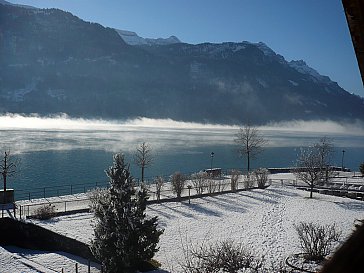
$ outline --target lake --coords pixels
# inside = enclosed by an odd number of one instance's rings
[[[17,176],[9,179],[8,187],[20,191],[26,192],[36,188],[60,186],[58,192],[67,185],[90,183],[104,184],[107,180],[104,170],[112,164],[112,153],[123,152],[130,165],[133,177],[140,177],[140,171],[132,162],[132,156],[137,145],[144,141],[149,143],[153,150],[154,164],[146,169],[146,177],[151,177],[159,175],[169,175],[176,171],[190,173],[211,167],[211,152],[214,152],[213,167],[219,167],[223,169],[246,168],[246,162],[238,156],[234,142],[234,135],[239,128],[231,126],[186,123],[167,120],[140,119],[129,121],[113,121],[70,119],[64,116],[49,118],[27,117],[14,115],[0,117],[0,149],[10,148],[12,153],[21,160],[21,169]],[[343,151],[345,149],[344,160],[344,166],[358,171],[359,164],[364,161],[364,131],[356,125],[350,128],[338,124],[325,122],[317,123],[298,123],[292,124],[278,125],[261,127],[260,132],[269,142],[263,153],[256,159],[251,162],[252,168],[261,167],[282,167],[293,166],[300,147],[307,146],[317,141],[320,137],[327,136],[331,138],[335,146],[335,153],[332,161],[333,165],[341,166]],[[74,187],[73,192],[82,191],[82,187]]]

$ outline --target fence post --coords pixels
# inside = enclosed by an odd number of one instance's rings
[[[91,266],[90,259],[88,259],[88,273],[91,273]]]
[[[188,191],[189,203],[190,205],[190,191],[192,187],[191,185],[186,186],[188,187]]]
[[[66,211],[66,205],[67,201],[65,201],[64,207],[65,213]]]
[[[78,273],[78,263],[76,263],[75,266],[75,272]]]

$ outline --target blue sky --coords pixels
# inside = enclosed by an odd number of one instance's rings
[[[340,0],[214,0],[70,0],[9,0],[10,2],[29,5],[42,8],[49,8],[53,7],[68,11],[84,20],[100,23],[105,26],[138,32],[139,36],[151,38],[166,37],[174,35],[184,42],[191,43],[241,41],[264,42],[277,53],[282,55],[289,61],[302,59],[321,74],[328,76],[348,91],[364,97],[364,90],[342,5]]]

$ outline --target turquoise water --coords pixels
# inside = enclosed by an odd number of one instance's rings
[[[70,189],[66,185],[97,183],[100,185],[106,183],[107,179],[104,170],[108,168],[112,163],[112,152],[97,150],[78,150],[56,151],[45,151],[25,153],[20,154],[21,163],[21,171],[17,177],[10,179],[9,186],[17,190],[30,191],[35,188],[52,187],[59,186],[60,193],[69,193]],[[168,152],[160,152],[155,154],[154,164],[145,170],[145,174],[147,178],[159,175],[169,175],[176,171],[180,171],[184,173],[190,173],[209,168],[211,164],[210,152],[214,151],[213,167],[219,167],[225,170],[235,168],[246,169],[246,162],[237,156],[233,145],[226,145],[224,146],[207,146],[196,148],[192,150],[176,150]],[[298,148],[290,147],[268,147],[260,156],[251,162],[252,168],[261,167],[280,167],[293,166],[297,155]],[[357,170],[360,163],[363,159],[364,152],[364,148],[347,148],[345,154],[344,163],[345,167],[349,167],[353,170]],[[341,166],[341,162],[342,156],[341,149],[337,149],[332,162],[334,165]],[[140,171],[135,165],[131,163],[130,167],[133,176],[137,178],[140,177]],[[57,193],[57,187],[52,190],[48,188],[47,193],[54,195]],[[125,154],[128,163],[132,161],[132,156],[129,152]],[[74,185],[73,192],[83,191],[83,186],[75,187]],[[42,191],[38,189],[40,196],[42,195]]]
[[[237,128],[220,126],[213,127],[184,125],[185,127],[172,126],[168,127],[157,126],[153,127],[143,126],[111,124],[96,123],[91,126],[87,123],[71,124],[67,123],[64,128],[54,128],[54,120],[49,120],[49,127],[33,128],[27,128],[27,120],[21,124],[24,128],[4,126],[0,123],[0,149],[10,148],[12,153],[21,160],[20,170],[17,176],[9,178],[8,188],[14,188],[21,198],[27,198],[27,192],[38,192],[37,198],[43,195],[46,186],[46,196],[81,192],[94,185],[106,184],[107,178],[104,171],[112,164],[112,154],[118,152],[123,152],[129,163],[133,177],[140,178],[140,171],[132,162],[132,156],[137,145],[144,141],[148,142],[153,150],[154,164],[145,170],[145,176],[149,178],[159,175],[167,176],[176,171],[191,173],[211,167],[211,152],[214,152],[213,167],[219,167],[225,170],[235,168],[246,169],[246,162],[238,157],[234,143],[234,138]],[[300,148],[318,141],[321,136],[328,136],[332,139],[335,146],[335,153],[332,161],[333,165],[341,166],[342,156],[342,150],[345,149],[344,166],[356,171],[360,163],[364,161],[364,146],[363,133],[354,134],[342,133],[312,133],[284,130],[266,129],[260,132],[269,142],[263,153],[257,158],[251,161],[251,167],[282,167],[293,166]]]

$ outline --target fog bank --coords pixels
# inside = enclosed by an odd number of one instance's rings
[[[187,153],[195,153],[199,147],[210,146],[222,146],[228,149],[233,149],[235,135],[239,127],[235,126],[214,124],[205,124],[175,121],[170,119],[159,119],[139,118],[131,120],[107,120],[71,118],[66,115],[61,115],[49,117],[29,116],[14,114],[0,116],[0,149],[7,147],[18,153],[36,151],[85,149],[92,150],[101,150],[113,152],[123,151],[127,152],[134,151],[136,146],[144,141],[150,143],[154,150],[159,152],[183,149]],[[343,124],[331,121],[292,121],[288,122],[273,123],[258,127],[261,133],[268,141],[268,147],[297,147],[306,146],[318,141],[322,136],[329,136],[337,147],[364,147],[364,124],[358,121],[348,124]]]

